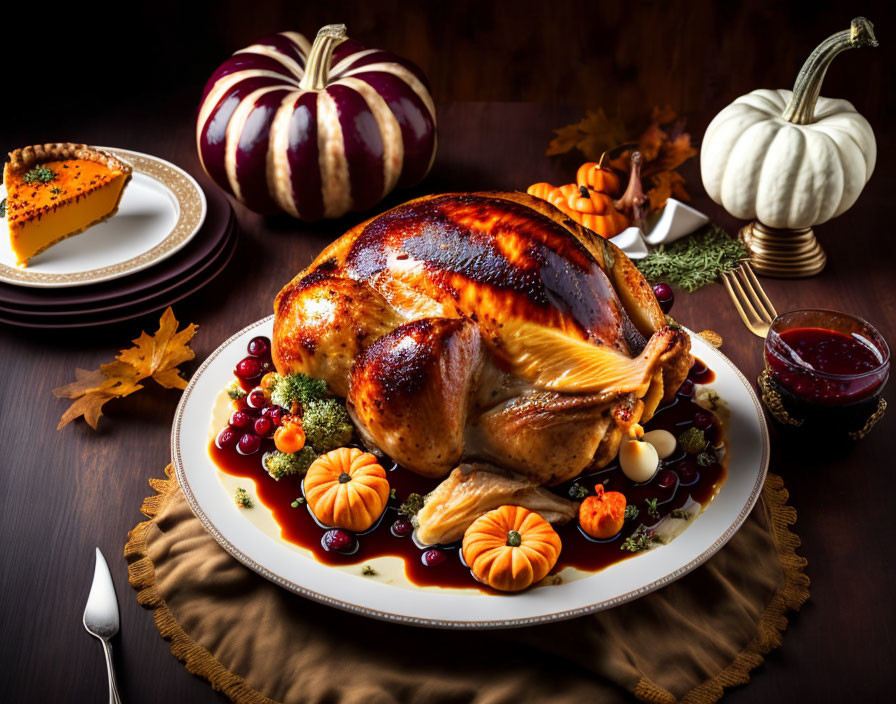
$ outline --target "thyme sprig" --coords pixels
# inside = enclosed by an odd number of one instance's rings
[[[620,549],[634,553],[649,549],[653,545],[659,542],[659,539],[655,536],[654,532],[649,530],[643,526],[639,526],[628,538],[626,538],[620,546]]]
[[[686,291],[692,292],[711,283],[721,274],[736,268],[748,255],[748,251],[742,242],[732,238],[722,229],[714,224],[706,227],[691,235],[669,245],[661,245],[646,257],[635,263],[650,283],[666,282],[677,285]]]
[[[589,490],[585,487],[577,483],[573,483],[568,490],[568,494],[571,499],[581,499],[589,495]]]
[[[404,503],[402,503],[398,510],[399,514],[406,516],[409,519],[413,518],[422,508],[424,503],[424,499],[422,495],[415,493],[410,493]]]

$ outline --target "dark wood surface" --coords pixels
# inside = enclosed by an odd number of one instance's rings
[[[45,47],[55,47],[54,37],[71,37],[75,13],[48,21],[41,5],[23,22],[7,19],[6,56],[28,55],[5,79],[2,149],[65,138],[124,147],[168,158],[200,177],[191,130],[195,101],[203,81],[227,54],[260,34],[292,27],[311,34],[323,22],[346,20],[360,39],[407,55],[428,71],[439,106],[440,151],[432,176],[414,191],[393,195],[385,206],[425,192],[525,187],[536,180],[567,182],[573,175],[577,158],[547,159],[543,154],[553,128],[579,118],[583,108],[602,106],[627,118],[668,101],[688,116],[690,130],[698,139],[710,118],[734,97],[756,87],[789,87],[802,57],[823,37],[844,27],[855,12],[864,12],[876,23],[881,49],[846,53],[830,70],[823,94],[851,99],[870,121],[878,135],[878,169],[854,209],[816,230],[830,257],[822,275],[805,281],[763,280],[779,310],[825,306],[866,317],[896,342],[896,292],[892,224],[894,149],[892,78],[896,55],[883,2],[855,9],[849,3],[817,2],[810,12],[772,1],[720,3],[642,3],[622,10],[609,3],[517,3],[506,13],[476,2],[410,4],[397,2],[267,3],[264,12],[244,13],[231,1],[191,13],[162,0],[102,16],[78,7],[77,19],[98,40],[85,43],[75,65],[52,50],[36,49],[25,27],[40,25]],[[0,670],[6,675],[0,702],[104,701],[106,682],[100,647],[80,626],[92,574],[94,546],[100,546],[110,563],[119,597],[122,631],[114,641],[120,687],[126,702],[217,702],[222,698],[177,663],[129,586],[122,551],[127,531],[142,519],[138,506],[168,460],[170,422],[180,394],[153,385],[123,401],[109,403],[98,433],[80,422],[54,430],[66,403],[51,396],[50,389],[72,380],[75,367],[96,368],[156,320],[147,318],[96,330],[45,333],[0,327],[0,536],[4,556],[0,579]],[[896,642],[896,553],[892,546],[896,397],[892,384],[886,392],[892,410],[868,439],[846,452],[773,440],[772,470],[784,476],[799,517],[797,525],[812,582],[812,598],[791,621],[781,648],[771,653],[747,685],[729,691],[724,701],[888,701],[896,684],[892,655]],[[262,218],[237,207],[242,239],[233,262],[215,282],[174,307],[180,321],[200,324],[190,371],[232,332],[270,313],[274,293],[332,239],[361,217],[305,227],[287,218]],[[689,327],[714,329],[725,338],[724,352],[753,380],[761,367],[761,342],[744,329],[720,285],[679,296],[673,314]],[[738,224],[704,196],[694,161],[684,169],[696,205],[734,233]],[[108,48],[125,39],[139,62],[106,62]],[[52,75],[56,92],[32,78]],[[458,102],[471,100],[530,100],[534,103]]]
[[[97,433],[79,421],[59,432],[54,429],[66,403],[53,397],[49,390],[72,379],[74,367],[95,368],[155,320],[148,318],[100,330],[44,333],[0,327],[0,358],[2,362],[2,507],[0,525],[4,562],[0,575],[0,656],[8,701],[102,701],[106,681],[99,644],[83,631],[80,618],[92,576],[94,546],[100,546],[110,562],[121,608],[121,634],[115,641],[120,686],[127,702],[191,701],[212,702],[220,699],[207,684],[187,673],[158,635],[150,613],[137,605],[122,555],[126,532],[140,520],[141,498],[151,493],[146,479],[159,476],[167,462],[170,424],[179,394],[153,385],[123,401],[111,402]],[[893,683],[894,608],[893,593],[896,577],[891,541],[895,410],[891,410],[881,426],[848,454],[773,441],[772,470],[784,476],[800,518],[797,524],[812,581],[812,598],[799,615],[793,616],[782,647],[771,654],[746,686],[731,691],[725,701],[874,701]],[[441,149],[431,179],[414,191],[525,187],[530,180],[562,179],[570,167],[542,155],[550,130],[577,112],[529,104],[466,104],[445,105],[440,109]],[[243,237],[233,263],[216,282],[174,307],[178,319],[200,324],[194,345],[198,357],[188,372],[234,331],[270,313],[274,292],[351,222],[303,227],[286,218],[262,218],[237,207]],[[806,281],[764,281],[779,310],[826,306],[869,317],[892,340],[896,339],[896,307],[892,276],[894,245],[884,226],[891,199],[886,157],[862,198],[845,216],[817,230],[831,258],[824,274]],[[679,294],[673,314],[692,329],[714,328],[725,339],[724,352],[753,380],[761,366],[761,342],[742,326],[721,286],[713,285],[694,294]],[[189,126],[172,130],[146,124],[140,127],[86,127],[83,138],[153,152],[199,174]],[[688,169],[695,205],[730,227],[736,224],[703,196],[693,164]],[[885,395],[893,402],[892,384]]]

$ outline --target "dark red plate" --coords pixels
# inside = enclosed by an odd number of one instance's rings
[[[126,312],[129,307],[141,306],[145,302],[155,299],[181,288],[187,284],[204,276],[210,268],[218,264],[219,256],[231,246],[231,241],[237,238],[237,231],[234,217],[232,221],[225,231],[225,237],[217,246],[216,250],[209,257],[181,275],[174,277],[154,288],[138,290],[132,294],[118,296],[86,303],[79,306],[63,307],[55,309],[39,309],[13,306],[0,302],[0,315],[10,315],[18,317],[27,317],[36,321],[41,320],[51,323],[55,319],[63,319],[81,315],[100,315],[109,316],[116,312]]]
[[[95,310],[100,307],[142,299],[149,295],[182,283],[186,275],[206,262],[225,247],[233,216],[231,207],[225,195],[216,187],[211,186],[206,179],[199,179],[207,198],[208,209],[205,221],[196,236],[179,252],[150,268],[115,280],[92,285],[56,289],[30,288],[0,283],[0,307],[4,312],[47,311],[76,311]]]
[[[138,304],[128,305],[105,312],[84,312],[58,317],[38,317],[27,311],[16,313],[0,312],[0,323],[19,327],[43,329],[57,329],[82,328],[113,324],[157,312],[183,299],[204,287],[226,268],[233,256],[239,239],[237,228],[234,227],[230,238],[225,241],[224,246],[212,259],[209,265],[204,267],[201,275],[190,277],[187,281],[181,280],[176,287],[161,294],[150,296]]]

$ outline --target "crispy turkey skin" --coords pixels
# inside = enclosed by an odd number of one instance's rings
[[[650,417],[661,400],[672,396],[690,367],[689,340],[684,332],[668,328],[651,288],[619,248],[570,220],[547,203],[518,192],[432,195],[406,203],[358,225],[333,243],[276,296],[273,359],[280,373],[302,372],[325,379],[333,392],[346,398],[347,407],[365,443],[422,476],[444,477],[462,462],[483,462],[535,486],[556,484],[578,476],[588,466],[602,466],[614,458],[629,427]],[[453,502],[471,515],[424,512],[452,524],[450,532],[430,523],[421,527],[425,535],[451,534],[476,519],[476,508],[493,504],[486,494],[501,482],[487,481],[465,487],[485,494],[477,501]],[[521,506],[538,492],[522,491],[507,495]],[[451,503],[446,485],[433,492],[436,501]],[[569,516],[569,511],[555,511],[552,517]]]

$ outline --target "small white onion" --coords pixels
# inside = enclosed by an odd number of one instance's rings
[[[676,449],[677,441],[674,435],[667,430],[657,429],[644,434],[642,440],[650,444],[655,448],[660,459],[664,459],[672,455]]]
[[[626,477],[637,483],[642,483],[651,479],[657,471],[659,464],[659,457],[656,449],[652,444],[636,440],[627,440],[622,443],[619,453],[619,459],[621,468]]]

